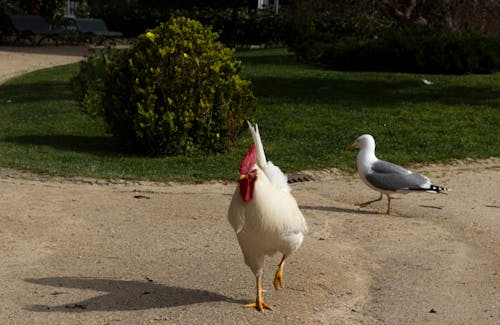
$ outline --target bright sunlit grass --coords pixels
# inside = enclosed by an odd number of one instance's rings
[[[243,62],[243,76],[253,81],[255,93],[259,100],[257,119],[268,157],[286,172],[329,167],[351,170],[355,167],[355,153],[343,150],[360,135],[368,132],[376,138],[378,157],[406,165],[416,162],[433,162],[464,158],[485,158],[500,155],[500,75],[478,75],[456,76],[345,72],[328,71],[298,64],[290,53],[282,49],[239,52],[238,56]],[[77,73],[78,65],[74,64],[35,72],[10,81],[0,87],[0,166],[56,175],[135,179],[196,181],[211,179],[236,179],[239,164],[252,138],[246,132],[233,149],[226,154],[213,157],[187,158],[183,157],[161,158],[140,157],[131,153],[120,142],[106,134],[104,127],[81,113],[70,88],[69,79]],[[424,78],[433,82],[430,86],[422,82]]]

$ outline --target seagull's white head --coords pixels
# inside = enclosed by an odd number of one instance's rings
[[[354,143],[347,147],[346,149],[350,151],[356,149],[369,149],[370,151],[375,150],[375,142],[374,137],[368,134],[365,134],[360,136],[356,139]]]

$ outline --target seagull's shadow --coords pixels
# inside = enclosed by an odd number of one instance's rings
[[[314,210],[332,212],[337,212],[355,214],[361,214],[370,215],[377,214],[376,212],[353,209],[344,208],[340,208],[332,206],[305,206],[303,205],[299,207],[300,209],[309,210]]]
[[[58,289],[52,295],[57,295],[66,294],[63,288],[73,288],[98,291],[97,296],[89,299],[77,302],[69,302],[65,304],[56,306],[40,305],[32,305],[25,308],[30,311],[49,312],[77,312],[100,311],[115,311],[138,310],[174,307],[202,303],[222,301],[241,304],[249,302],[242,300],[238,300],[216,293],[204,290],[175,287],[151,282],[131,281],[81,277],[51,277],[53,278],[27,279],[25,281],[36,284],[57,287]]]
[[[301,209],[307,210],[307,209],[311,210],[315,210],[333,212],[337,212],[353,214],[361,215],[384,216],[396,217],[405,218],[411,218],[410,216],[400,215],[392,211],[388,214],[384,212],[379,212],[376,210],[361,210],[341,208],[336,207],[314,206],[300,206]]]

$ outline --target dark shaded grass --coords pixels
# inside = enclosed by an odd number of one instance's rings
[[[355,166],[355,155],[343,149],[362,133],[371,133],[378,142],[378,157],[406,165],[417,162],[432,162],[469,157],[482,158],[500,155],[500,75],[430,76],[407,74],[338,72],[318,69],[298,64],[292,55],[284,50],[260,50],[237,53],[244,63],[243,76],[253,81],[255,92],[259,100],[258,122],[269,159],[281,167],[286,172],[327,167],[335,167],[351,171]],[[211,179],[236,179],[240,160],[251,141],[248,132],[237,142],[231,151],[223,155],[193,158],[179,157],[154,158],[137,156],[124,144],[107,134],[103,125],[89,118],[81,112],[69,85],[69,79],[77,73],[78,65],[74,64],[35,72],[10,81],[0,87],[0,165],[54,175],[136,179],[197,181]],[[422,82],[423,77],[435,83],[429,87]]]

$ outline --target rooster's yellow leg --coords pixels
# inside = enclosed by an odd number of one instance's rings
[[[275,277],[273,283],[276,290],[278,290],[278,284],[280,288],[285,288],[285,287],[282,280],[283,278],[283,274],[284,264],[286,257],[286,255],[283,255],[282,259],[278,266],[278,268],[275,274]]]
[[[372,203],[382,200],[383,196],[383,194],[381,193],[379,198],[377,199],[362,203],[358,204],[357,205],[361,207],[365,207],[371,204]]]
[[[261,275],[258,275],[256,278],[257,295],[255,303],[246,304],[245,307],[251,308],[255,308],[259,311],[261,311],[264,309],[272,310],[272,308],[265,303],[263,299],[262,294],[263,290],[261,284]]]

